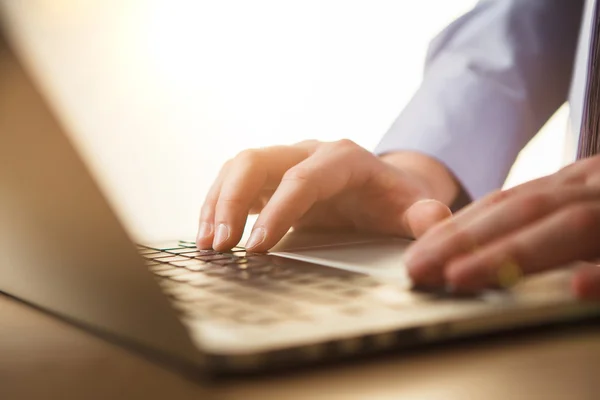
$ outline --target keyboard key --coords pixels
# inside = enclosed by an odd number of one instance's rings
[[[213,254],[208,254],[200,255],[194,258],[204,261],[223,260],[228,259],[226,260],[231,260],[233,256],[229,255],[220,253],[217,253]]]
[[[276,282],[270,282],[270,284],[268,284],[262,287],[261,290],[274,293],[278,293],[293,294],[297,290],[292,287],[281,284],[279,284]]]
[[[275,279],[288,278],[289,278],[295,275],[294,271],[290,269],[286,269],[276,268],[269,272],[268,276]]]
[[[174,256],[173,255],[168,253],[162,252],[158,252],[158,253],[143,255],[143,257],[152,260],[160,260],[160,262],[162,258],[166,258]]]
[[[179,255],[190,258],[193,258],[201,255],[204,253],[202,253],[196,249],[187,249],[192,251],[188,252],[179,253]]]
[[[292,280],[289,281],[290,284],[294,284],[307,285],[312,284],[319,283],[318,281],[312,278],[308,278],[302,277],[304,278],[296,278]]]
[[[225,267],[219,267],[214,269],[208,270],[204,272],[207,276],[223,278],[232,278],[236,280],[240,278],[236,272],[232,270]]]
[[[353,285],[365,287],[376,287],[381,286],[381,282],[379,282],[372,278],[365,276],[354,276],[348,281]]]
[[[207,306],[206,310],[211,316],[225,318],[229,318],[242,310],[236,306],[231,304],[219,303],[214,303]]]
[[[180,240],[179,239],[178,244],[182,247],[194,248],[196,247],[196,243],[194,241]]]
[[[160,253],[161,252],[154,249],[150,249],[144,248],[142,249],[138,249],[138,253],[142,255],[147,255]]]
[[[263,325],[275,323],[279,320],[267,314],[254,311],[247,311],[245,310],[234,314],[231,317],[231,319],[239,323],[244,324],[254,324]]]
[[[252,293],[251,291],[242,289],[238,291],[235,299],[240,301],[254,305],[268,305],[278,300],[260,293]]]
[[[369,292],[370,297],[377,301],[380,304],[386,305],[393,308],[401,308],[415,304],[424,304],[431,301],[434,297],[434,295],[407,290],[391,286],[383,286]]]
[[[210,261],[211,265],[212,264],[223,266],[230,265],[235,265],[236,261],[235,259],[231,258],[224,258],[222,259],[215,259]]]
[[[198,253],[197,249],[193,248],[182,248],[180,249],[176,249],[168,250],[169,253],[174,254],[187,254],[185,255],[192,253]]]
[[[175,282],[167,278],[162,278],[157,276],[157,282],[163,291],[168,294],[175,290],[178,290],[182,285],[181,283]]]
[[[167,277],[171,278],[174,277],[178,275],[189,274],[190,272],[184,269],[173,267],[172,269],[161,271],[153,271],[154,274],[163,277]]]
[[[209,267],[209,264],[200,260],[190,259],[186,259],[188,260],[171,262],[171,264],[176,266],[178,267],[182,267],[190,270],[197,271],[205,269]]]
[[[204,299],[208,299],[210,295],[203,290],[199,288],[186,285],[181,285],[181,288],[170,293],[173,297],[180,301],[185,302],[196,301]]]
[[[219,294],[227,297],[231,299],[238,299],[238,295],[242,294],[243,292],[240,288],[230,285],[220,285],[214,287],[210,289],[211,292]]]
[[[345,285],[341,285],[333,283],[326,283],[324,284],[320,284],[317,286],[315,286],[315,289],[327,291],[326,292],[343,290],[348,288],[349,287]]]
[[[232,250],[226,253],[229,253],[235,256],[240,257],[268,257],[263,253],[256,253],[250,252],[244,249],[241,249],[237,250]]]
[[[338,294],[347,297],[355,298],[365,294],[366,293],[358,289],[349,289],[347,290],[341,291],[336,294]]]
[[[184,269],[178,270],[186,272],[182,274],[177,274],[173,276],[169,277],[173,280],[180,282],[189,282],[194,281],[199,277],[197,276],[202,276],[202,274],[198,272],[191,272]]]
[[[148,267],[156,265],[160,265],[161,263],[156,261],[150,260],[145,260],[145,265]]]
[[[196,287],[202,287],[206,288],[213,285],[215,283],[214,279],[213,279],[209,277],[204,274],[200,273],[195,278],[191,280],[187,281],[188,284]]]
[[[214,250],[204,249],[197,249],[197,251],[199,254],[200,255],[214,255],[223,254],[219,252]]]
[[[174,256],[158,259],[162,262],[167,262],[169,263],[181,261],[185,261],[190,260],[187,258],[182,256],[176,255],[178,256]]]
[[[347,306],[339,309],[340,312],[344,314],[349,315],[356,316],[363,315],[366,311],[364,308],[356,306]]]
[[[179,249],[183,247],[189,247],[189,245],[182,245],[180,242],[176,241],[166,241],[168,242],[159,243],[155,243],[147,246],[145,247],[149,248],[162,251],[169,250],[175,250]]]
[[[324,296],[316,293],[301,292],[297,294],[296,293],[295,298],[300,301],[304,301],[318,305],[332,305],[343,302],[341,300],[335,299],[331,297]]]
[[[167,264],[155,264],[157,265],[153,265],[149,266],[150,271],[155,272],[157,272],[171,270],[176,269],[172,266]]]

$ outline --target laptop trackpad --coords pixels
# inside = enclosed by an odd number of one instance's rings
[[[287,235],[282,242],[272,249],[271,254],[294,259],[367,274],[377,277],[405,281],[406,277],[406,271],[400,258],[411,241],[406,239],[356,234],[292,233]]]

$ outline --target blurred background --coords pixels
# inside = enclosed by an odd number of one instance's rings
[[[307,0],[299,1],[253,0],[4,0],[1,4],[12,17],[14,31],[31,66],[56,107],[75,142],[123,221],[137,240],[160,240],[195,236],[197,215],[204,195],[222,163],[245,148],[291,143],[310,138],[329,141],[347,137],[371,150],[419,86],[427,44],[448,23],[474,6],[475,0],[361,0]],[[561,166],[563,138],[568,110],[563,106],[523,152],[507,181],[507,187],[554,171]]]

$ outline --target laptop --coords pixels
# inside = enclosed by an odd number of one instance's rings
[[[474,297],[455,297],[442,293],[413,291],[399,258],[410,241],[394,237],[381,237],[350,232],[290,232],[270,254],[251,254],[241,246],[224,253],[198,250],[190,240],[140,245],[133,244],[72,144],[37,84],[8,38],[3,34],[0,40],[0,291],[99,335],[183,370],[211,374],[250,373],[344,358],[502,330],[588,318],[600,314],[600,306],[576,301],[568,289],[569,269],[526,279],[511,290],[486,292]]]

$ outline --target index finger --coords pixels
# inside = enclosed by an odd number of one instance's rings
[[[278,146],[259,150],[247,150],[234,159],[229,168],[227,175],[223,180],[218,198],[214,206],[214,220],[215,234],[213,248],[220,250],[225,250],[237,244],[242,235],[246,219],[252,206],[262,189],[271,185],[275,185],[289,168],[303,160],[307,155],[306,150],[289,146]]]
[[[372,167],[377,164],[368,165],[372,155],[362,148],[345,142],[329,143],[320,147],[313,155],[288,171],[284,176],[279,186],[259,216],[254,226],[253,231],[246,245],[247,248],[258,252],[267,250],[278,242],[292,226],[297,221],[317,202],[329,199],[345,189],[364,183]]]

